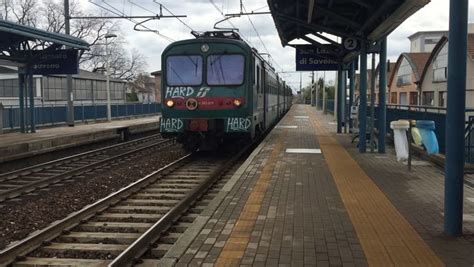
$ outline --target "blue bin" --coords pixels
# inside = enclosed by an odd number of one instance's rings
[[[426,149],[428,154],[434,154],[439,153],[439,147],[436,135],[434,132],[435,127],[435,123],[434,121],[424,120],[418,120],[416,123],[416,127],[419,129],[422,140],[422,142]]]

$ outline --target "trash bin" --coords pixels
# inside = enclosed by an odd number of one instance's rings
[[[412,123],[411,133],[413,142],[417,145],[420,146],[422,145],[422,138],[420,132],[418,128],[416,128],[416,121],[411,121]]]
[[[419,120],[416,125],[420,132],[421,138],[422,138],[422,142],[426,149],[428,154],[434,154],[439,153],[439,147],[435,132],[434,131],[435,127],[435,123],[434,121],[426,120]]]
[[[390,124],[391,129],[393,129],[394,133],[394,137],[395,147],[397,159],[399,161],[408,159],[408,143],[406,133],[409,128],[409,122],[405,120],[400,120],[396,121],[392,121]]]

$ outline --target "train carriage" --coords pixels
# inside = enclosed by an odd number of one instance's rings
[[[189,149],[215,149],[218,145],[230,140],[247,142],[273,125],[290,106],[289,98],[291,94],[269,64],[253,49],[234,32],[220,32],[193,33],[196,39],[174,42],[165,49],[162,55],[162,117],[160,123],[160,130],[163,136],[174,136]]]

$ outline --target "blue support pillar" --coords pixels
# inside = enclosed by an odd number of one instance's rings
[[[355,84],[355,64],[357,64],[357,60],[355,60],[351,63],[350,68],[349,79],[349,108],[353,105],[354,99],[353,101],[354,96]],[[350,120],[350,110],[349,112],[349,131],[351,131],[353,127],[352,120],[351,118]]]
[[[338,76],[337,96],[336,102],[337,100],[337,133],[342,133],[343,110],[343,104],[342,100],[343,96],[343,74],[342,67],[340,67],[337,74]]]
[[[24,76],[23,72],[21,68],[19,68],[18,76],[19,84],[19,101],[20,121],[20,129],[21,133],[25,133],[26,132],[25,125],[25,97],[24,99],[25,92],[24,87],[25,89]]]
[[[366,130],[367,108],[367,49],[365,41],[361,41],[361,48],[360,71],[360,83],[359,92],[360,96],[359,115],[359,153],[366,153]]]
[[[348,115],[347,117],[348,112],[347,103],[347,80],[348,74],[347,76],[348,71],[344,69],[343,74],[343,94],[342,100],[343,112],[344,116],[343,114],[344,133],[347,133],[348,119]]]
[[[379,104],[378,114],[379,130],[378,128],[379,134],[378,138],[379,142],[378,151],[380,153],[385,153],[385,147],[386,125],[387,125],[386,118],[386,89],[387,85],[386,81],[387,67],[387,40],[385,36],[381,42],[381,49],[379,61]]]
[[[468,7],[468,0],[450,0],[450,7],[448,55],[447,107],[446,124],[446,149],[445,172],[445,194],[444,229],[445,233],[451,236],[457,236],[462,234],[463,198],[464,162],[465,99],[466,97],[466,70]]]
[[[28,84],[29,100],[30,120],[30,129],[31,133],[35,133],[36,131],[35,109],[34,100],[34,96],[33,81],[34,83],[32,68],[30,67],[28,67]]]

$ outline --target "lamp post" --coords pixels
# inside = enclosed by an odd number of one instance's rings
[[[108,46],[108,39],[117,37],[117,35],[113,34],[107,34],[105,35],[106,47],[106,84],[107,104],[107,121],[111,121],[111,105],[110,86],[110,64]]]

